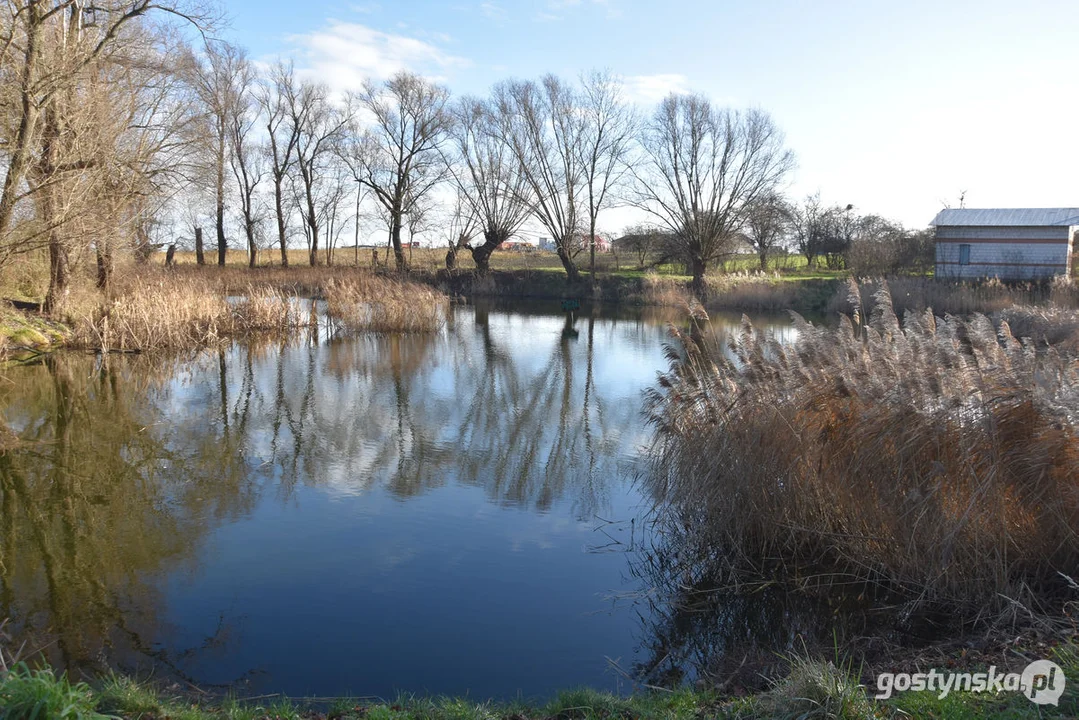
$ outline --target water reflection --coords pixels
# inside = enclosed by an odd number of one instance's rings
[[[5,408],[5,441],[0,463],[0,615],[15,619],[17,631],[51,638],[50,656],[65,667],[95,658],[106,646],[153,654],[152,638],[159,623],[159,594],[153,575],[189,563],[212,522],[238,517],[250,509],[252,496],[247,475],[236,467],[228,447],[208,440],[199,452],[182,453],[169,446],[161,433],[163,381],[170,371],[142,360],[115,363],[82,356],[55,356],[38,366],[22,369],[0,387],[0,400]],[[195,471],[195,463],[215,466],[213,475]]]
[[[627,573],[625,554],[589,552],[599,544],[632,547],[622,526],[597,531],[598,517],[628,520],[643,502],[632,482],[648,432],[641,416],[641,394],[662,367],[666,315],[644,312],[615,316],[600,310],[571,315],[479,305],[457,308],[445,332],[435,335],[337,337],[330,324],[315,324],[290,341],[239,345],[189,358],[56,356],[37,366],[11,369],[0,389],[4,441],[0,454],[0,617],[11,616],[19,633],[52,642],[46,652],[56,664],[163,668],[202,683],[250,682],[248,689],[320,694],[413,692],[540,695],[581,683],[616,689],[621,679],[609,672],[605,658],[634,659],[635,613],[603,598],[639,586]]]

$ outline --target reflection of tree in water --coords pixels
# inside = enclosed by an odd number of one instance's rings
[[[596,388],[593,367],[596,318],[592,315],[580,322],[573,313],[567,313],[549,358],[532,376],[521,372],[507,348],[499,348],[492,338],[488,311],[476,308],[475,330],[481,340],[482,358],[473,363],[459,364],[457,383],[463,397],[472,397],[461,420],[455,444],[468,450],[458,469],[462,481],[484,485],[492,496],[506,503],[532,505],[544,511],[568,491],[573,494],[577,517],[591,517],[603,503],[617,470],[612,466],[613,449],[603,440],[610,427],[606,403]],[[588,324],[583,344],[578,324]]]
[[[462,314],[444,335],[362,336],[316,344],[307,342],[288,342],[252,360],[253,353],[241,348],[233,349],[220,394],[234,407],[230,430],[234,438],[246,427],[246,437],[234,441],[247,450],[253,464],[268,462],[279,474],[282,492],[287,494],[300,483],[352,494],[381,486],[403,499],[453,481],[483,487],[495,501],[546,510],[564,495],[572,495],[579,516],[589,516],[604,499],[608,483],[617,475],[612,463],[618,450],[611,428],[636,422],[636,403],[621,403],[622,416],[609,419],[608,401],[595,383],[591,361],[598,324],[594,318],[567,318],[562,333],[553,335],[549,354],[538,369],[523,366],[509,345],[492,337],[489,314],[478,307],[473,320]],[[196,428],[205,425],[205,419],[194,418]]]
[[[187,453],[171,444],[161,425],[163,403],[169,399],[165,384],[175,365],[127,359],[122,364],[103,359],[64,355],[50,357],[38,366],[20,369],[0,389],[7,440],[0,460],[0,617],[13,617],[20,633],[55,639],[48,652],[54,661],[66,666],[92,661],[103,646],[112,647],[114,657],[150,651],[155,640],[160,601],[155,583],[158,574],[190,562],[210,527],[209,518],[234,516],[247,510],[246,475],[237,470],[226,444],[208,442],[196,452]],[[200,466],[216,467],[213,474],[199,472]]]

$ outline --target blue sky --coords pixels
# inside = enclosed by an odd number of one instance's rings
[[[787,189],[796,197],[820,190],[823,199],[892,217],[912,226],[925,226],[945,203],[956,204],[962,190],[970,207],[1079,206],[1079,2],[973,2],[877,1],[645,2],[641,0],[477,0],[366,2],[228,0],[231,27],[222,34],[247,47],[255,58],[293,57],[298,67],[339,89],[354,86],[365,76],[384,77],[403,67],[441,80],[455,92],[481,94],[505,76],[536,77],[548,71],[572,78],[588,68],[608,68],[625,77],[632,98],[647,109],[668,91],[701,91],[719,104],[766,109],[784,130],[800,164]],[[602,218],[608,232],[635,218],[623,210]]]

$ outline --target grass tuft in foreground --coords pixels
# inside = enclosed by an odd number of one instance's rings
[[[0,672],[0,720],[96,720],[104,717],[95,711],[97,701],[90,687],[84,683],[71,683],[65,674],[57,676],[50,668],[32,669],[20,661],[9,670]]]

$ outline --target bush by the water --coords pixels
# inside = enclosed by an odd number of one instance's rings
[[[871,319],[864,322],[859,291],[850,293],[853,312],[834,330],[817,327],[794,315],[800,340],[788,347],[761,335],[746,321],[727,358],[715,340],[699,332],[679,333],[670,351],[671,366],[650,400],[651,419],[658,431],[653,483],[656,497],[670,519],[694,530],[701,553],[726,566],[732,579],[784,577],[806,583],[874,585],[902,594],[913,605],[933,602],[969,619],[1022,606],[1044,609],[1069,590],[1062,575],[1079,569],[1079,362],[1060,351],[1017,340],[1006,321],[995,325],[986,316],[936,318],[932,311],[909,313],[901,325],[886,283],[876,289]]]

